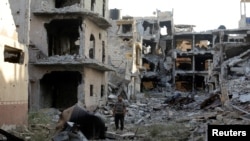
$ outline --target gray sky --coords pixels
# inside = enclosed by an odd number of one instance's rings
[[[238,23],[240,19],[240,0],[109,0],[109,9],[115,9],[113,8],[121,9],[122,16],[128,15],[131,16],[153,16],[153,12],[157,9],[164,11],[172,11],[173,9],[174,15],[174,24],[191,24],[196,25],[195,31],[202,31],[206,30],[217,29],[221,25],[225,25],[227,29],[231,29],[238,28]],[[250,12],[250,6],[247,6],[249,10],[248,14]]]

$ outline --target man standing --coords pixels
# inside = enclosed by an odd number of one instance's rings
[[[121,95],[119,95],[118,98],[118,100],[115,104],[113,109],[114,119],[115,117],[115,122],[116,130],[119,129],[119,121],[120,123],[120,130],[122,131],[124,127],[124,119],[126,111],[126,107],[125,103],[124,103]]]

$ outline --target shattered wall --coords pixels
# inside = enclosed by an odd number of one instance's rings
[[[113,70],[107,64],[107,32],[106,30],[110,25],[107,19],[108,0],[96,1],[98,0],[86,0],[60,1],[56,0],[52,1],[43,0],[41,1],[32,1],[31,5],[30,42],[30,62],[29,67],[30,81],[29,83],[30,87],[29,91],[30,99],[30,109],[34,110],[42,108],[49,108],[51,107],[64,109],[80,101],[88,108],[93,109],[100,105],[105,103],[107,88],[107,75],[106,71]]]
[[[0,15],[0,53],[0,89],[0,114],[1,112],[0,127],[4,128],[7,126],[15,127],[17,125],[27,125],[28,101],[28,55],[27,44],[29,40],[28,32],[29,28],[29,0],[22,1],[8,0],[1,0],[0,3],[1,12]]]

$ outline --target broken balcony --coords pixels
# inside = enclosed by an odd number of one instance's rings
[[[31,59],[30,62],[31,65],[42,66],[63,66],[67,67],[72,66],[87,67],[102,71],[113,71],[115,70],[113,67],[93,59],[87,59],[83,57],[79,56],[68,55],[60,56],[58,55],[49,57],[45,56],[42,52],[37,49],[33,48],[34,49],[30,48],[31,55],[33,53],[31,52],[36,53],[31,56],[35,57],[33,56],[37,57],[35,59]]]
[[[66,1],[64,0],[43,0],[39,2],[41,3],[37,3],[37,7],[33,12],[34,15],[39,16],[52,16],[52,17],[60,15],[65,16],[70,16],[74,15],[76,17],[82,17],[87,18],[96,24],[100,27],[105,29],[111,26],[111,25],[107,19],[105,17],[105,7],[102,8],[104,9],[102,14],[100,14],[96,12],[91,8],[92,9],[87,9],[85,6],[85,1],[83,0]],[[95,0],[92,0],[91,2],[91,6],[95,4]]]

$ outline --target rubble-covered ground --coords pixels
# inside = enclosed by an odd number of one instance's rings
[[[250,124],[250,101],[249,103],[250,84],[248,78],[238,78],[228,82],[231,87],[228,87],[229,93],[232,97],[225,106],[221,104],[219,96],[220,96],[220,92],[206,93],[201,92],[191,95],[193,93],[174,92],[174,94],[168,93],[143,93],[137,94],[136,100],[132,101],[125,100],[127,104],[127,113],[125,119],[125,129],[122,131],[115,131],[114,119],[112,116],[112,107],[115,101],[117,100],[116,95],[110,95],[107,105],[98,109],[96,114],[97,114],[103,117],[108,128],[106,140],[122,140],[163,141],[202,141],[206,140],[207,125],[212,124],[220,125],[239,124],[243,125]],[[9,132],[28,141],[49,141],[53,135],[56,122],[57,123],[59,111],[56,109],[51,108],[49,109],[43,109],[35,113],[29,113],[29,126],[26,128],[18,128]]]

